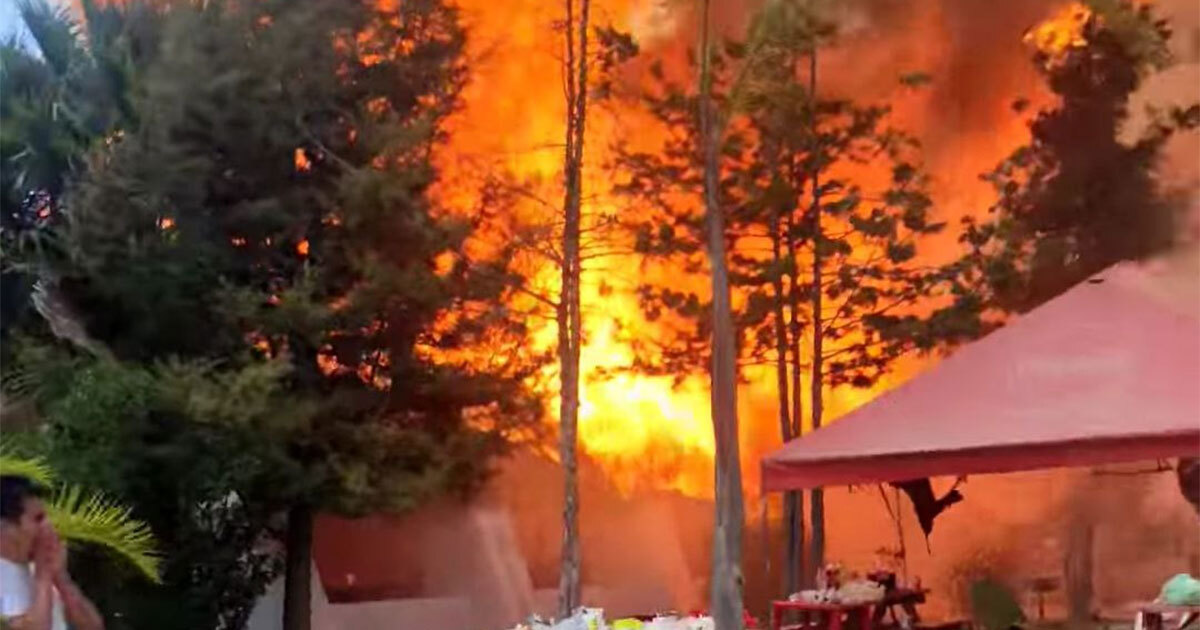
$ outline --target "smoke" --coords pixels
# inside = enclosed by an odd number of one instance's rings
[[[1033,580],[1046,579],[1059,583],[1044,599],[1048,618],[1063,618],[1066,613],[1064,566],[1071,540],[1082,522],[1094,528],[1093,575],[1094,607],[1111,617],[1127,614],[1129,605],[1154,598],[1163,581],[1178,572],[1196,572],[1200,541],[1200,522],[1180,495],[1172,472],[1142,472],[1156,468],[1152,461],[1095,471],[1076,469],[974,477],[961,489],[967,498],[938,517],[928,548],[907,500],[901,510],[908,560],[908,578],[933,590],[923,612],[934,619],[969,615],[965,595],[971,581],[986,576],[1008,585],[1031,616],[1036,613]],[[896,529],[874,486],[852,490],[838,489],[829,492],[829,558],[861,571],[874,565],[879,547],[898,547]],[[954,483],[951,479],[934,480],[937,493]]]
[[[1174,60],[1174,65],[1150,77],[1134,97],[1131,106],[1132,117],[1126,136],[1133,136],[1141,131],[1149,120],[1148,107],[1161,107],[1173,105],[1188,105],[1200,101],[1200,4],[1181,0],[1170,0],[1155,4],[1161,15],[1169,19],[1174,32],[1170,47]],[[1159,173],[1163,186],[1179,195],[1184,205],[1180,227],[1182,242],[1200,243],[1200,132],[1193,131],[1173,137],[1166,147]]]
[[[709,501],[689,498],[675,492],[646,490],[630,495],[623,494],[607,480],[607,474],[591,461],[582,461],[580,479],[580,522],[585,600],[617,615],[651,613],[657,610],[700,608],[705,600],[702,587],[707,577],[712,511]],[[553,462],[522,452],[506,462],[487,493],[485,502],[512,514],[520,553],[528,564],[541,603],[557,588],[562,527],[561,512],[563,485],[561,469]]]

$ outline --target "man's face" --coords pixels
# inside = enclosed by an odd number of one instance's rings
[[[19,519],[12,521],[5,519],[0,522],[0,532],[4,536],[6,545],[26,560],[31,560],[34,544],[47,519],[44,503],[38,498],[34,497],[27,497],[23,503],[23,511]]]

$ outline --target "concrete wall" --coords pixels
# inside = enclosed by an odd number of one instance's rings
[[[312,630],[478,630],[473,619],[471,602],[465,598],[427,598],[339,604],[331,604],[327,598],[314,566],[313,575]],[[283,581],[278,579],[258,602],[248,621],[247,630],[282,630]]]
[[[331,605],[325,627],[314,624],[314,630],[480,630],[472,621],[471,602],[464,598],[427,598]]]
[[[269,587],[252,612],[246,626],[247,630],[282,630],[283,594],[283,580],[279,579]],[[312,583],[311,588],[312,600],[313,630],[342,630],[341,626],[329,624],[330,606],[319,576],[318,569],[314,563],[312,570]]]
[[[313,630],[470,630],[506,628],[534,611],[533,590],[526,565],[515,542],[510,519],[505,513],[485,508],[437,505],[409,520],[393,521],[379,517],[351,520],[321,518],[313,551],[318,565],[313,570]],[[386,588],[388,573],[413,572],[415,564],[420,580],[421,596],[376,601],[330,602],[322,583],[352,586],[357,583],[373,589]],[[283,581],[277,581],[257,605],[250,618],[248,630],[281,630]]]
[[[556,611],[557,561],[561,540],[561,471],[555,463],[528,456],[508,460],[487,491],[470,504],[446,500],[401,517],[378,515],[354,520],[321,515],[316,523],[313,554],[321,579],[314,589],[314,630],[498,630],[512,626],[534,612],[549,617]],[[711,505],[664,492],[625,498],[594,474],[585,474],[581,484],[583,504],[581,535],[585,565],[584,601],[615,617],[701,607],[703,581],[692,576],[704,573],[711,529]],[[279,630],[281,587],[276,585],[255,610],[249,630]]]

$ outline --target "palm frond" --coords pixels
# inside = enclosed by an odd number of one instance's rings
[[[28,457],[19,455],[4,447],[0,447],[0,474],[23,476],[37,484],[48,488],[54,483],[55,474],[52,468],[41,457]]]
[[[153,582],[158,583],[160,559],[153,534],[147,524],[131,517],[130,510],[99,493],[87,493],[79,486],[60,486],[45,507],[50,519],[59,535],[66,540],[101,545],[128,561]],[[24,456],[13,452],[11,448],[0,446],[0,474],[23,476],[44,487],[51,487],[55,481],[55,472],[42,458]]]
[[[37,384],[37,374],[24,366],[16,365],[11,367],[0,376],[0,390],[14,400],[29,398],[36,394]]]
[[[156,540],[147,524],[131,517],[130,510],[99,493],[85,493],[82,488],[75,486],[64,486],[59,489],[47,506],[47,512],[57,531],[64,539],[103,546],[129,562],[154,583],[160,583],[159,567],[161,559],[156,547]]]
[[[100,358],[111,358],[111,354],[104,345],[98,342],[89,335],[82,319],[67,298],[52,280],[41,278],[35,284],[31,298],[36,310],[48,324],[53,334]]]
[[[78,51],[77,26],[67,6],[57,7],[44,0],[19,0],[18,10],[26,27],[35,41],[43,57],[57,75],[63,76],[67,74],[72,60]]]

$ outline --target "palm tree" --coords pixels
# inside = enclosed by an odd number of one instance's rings
[[[5,228],[12,228],[10,215],[43,193],[53,199],[59,196],[69,175],[83,167],[84,155],[91,143],[112,131],[129,114],[133,65],[125,52],[131,48],[126,42],[149,36],[130,15],[141,16],[144,12],[123,12],[97,7],[93,0],[85,0],[80,4],[87,24],[86,38],[68,8],[56,8],[44,0],[20,0],[17,7],[30,41],[13,36],[0,44],[0,70],[6,90],[0,96],[0,111],[7,129],[0,143],[0,155],[4,159],[3,196]]]
[[[18,455],[7,449],[0,448],[0,474],[24,476],[40,486],[54,489],[46,505],[47,514],[60,536],[69,542],[97,545],[108,550],[129,563],[148,579],[156,583],[160,581],[159,568],[160,560],[155,539],[147,524],[132,517],[129,509],[101,493],[87,491],[79,486],[57,484],[55,472],[43,459]]]
[[[45,260],[55,247],[48,228],[57,220],[57,204],[69,177],[84,168],[89,147],[114,133],[131,119],[137,55],[154,47],[139,44],[155,39],[158,13],[146,3],[134,1],[125,9],[99,5],[95,0],[82,0],[79,5],[87,31],[79,26],[68,7],[56,7],[45,0],[18,0],[18,10],[31,42],[13,36],[0,44],[0,115],[6,127],[0,138],[0,243],[4,253],[0,272],[3,294],[3,330],[11,327],[30,306],[45,319],[53,333],[94,355],[105,356],[107,351],[87,337],[72,308],[58,291],[56,279],[47,266],[32,261]]]

